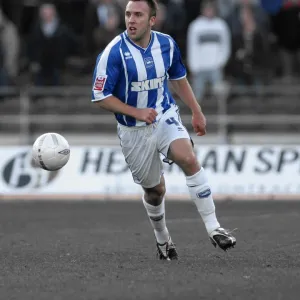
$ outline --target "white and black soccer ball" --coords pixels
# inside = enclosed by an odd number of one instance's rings
[[[57,133],[45,133],[37,138],[33,145],[32,154],[33,159],[35,163],[35,165],[48,171],[55,171],[60,169],[67,164],[70,156],[70,147],[67,140],[61,135]]]

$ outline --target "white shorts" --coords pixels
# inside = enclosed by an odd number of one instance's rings
[[[161,176],[163,173],[163,167],[160,155],[161,152],[166,158],[167,156],[170,144],[175,140],[184,138],[191,139],[186,129],[182,123],[178,111],[178,107],[174,105],[166,112],[158,122],[147,126],[139,127],[129,127],[118,124],[118,133],[123,154],[133,177],[133,180],[138,184],[146,188],[154,187],[160,183]]]

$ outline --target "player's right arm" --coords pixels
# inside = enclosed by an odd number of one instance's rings
[[[122,63],[122,59],[120,55],[119,51],[114,51],[114,47],[110,44],[98,57],[96,65],[94,72],[94,78],[92,96],[92,102],[94,102],[100,107],[111,112],[120,114],[132,117],[136,119],[150,124],[154,122],[158,112],[151,108],[145,108],[141,109],[134,107],[122,102],[121,100],[114,95],[114,90],[116,85],[119,80],[120,76],[122,76],[121,72],[124,72]]]
[[[97,105],[104,109],[114,113],[119,113],[125,115],[130,116],[138,120],[143,121],[149,124],[153,123],[156,119],[157,113],[154,109],[150,108],[139,109],[132,106],[126,104],[121,101],[116,97],[112,95],[108,97],[101,101],[97,102]]]

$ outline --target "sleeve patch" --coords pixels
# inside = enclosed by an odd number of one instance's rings
[[[96,91],[103,92],[107,78],[107,75],[100,75],[98,76],[97,76],[96,80],[95,80],[93,89]]]

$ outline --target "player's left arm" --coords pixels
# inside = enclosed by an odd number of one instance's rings
[[[186,77],[184,78],[170,81],[175,92],[178,96],[190,109],[192,113],[192,125],[196,134],[199,136],[205,135],[206,131],[206,119],[202,111],[201,107],[198,103],[193,92],[191,87]]]
[[[204,114],[203,114],[200,106],[197,101],[190,85],[186,77],[186,69],[182,61],[179,48],[177,44],[172,39],[173,45],[173,54],[172,63],[168,71],[169,79],[173,87],[175,92],[178,96],[190,109],[192,113],[192,125],[197,135],[200,136],[205,135],[206,131],[206,120]]]
[[[196,99],[191,87],[186,77],[176,80],[170,80],[170,82],[174,90],[177,95],[190,109],[192,113],[192,114],[202,112],[201,108],[199,104]]]

